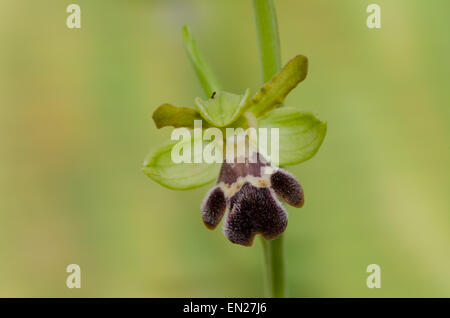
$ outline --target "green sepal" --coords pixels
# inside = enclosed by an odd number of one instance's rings
[[[176,144],[183,146],[186,142],[191,145],[192,159],[195,155],[194,139],[192,136],[189,140],[183,141],[172,141],[167,144],[162,146],[154,152],[149,155],[145,161],[142,170],[146,175],[158,183],[170,189],[177,190],[187,190],[199,187],[212,182],[218,177],[221,165],[218,163],[175,163],[172,159],[172,150]],[[203,142],[204,149],[206,142]],[[216,142],[215,146],[219,145]]]
[[[279,165],[282,166],[298,164],[311,158],[317,153],[325,137],[327,129],[327,123],[322,121],[311,113],[300,111],[293,107],[282,107],[274,110],[259,120],[259,128],[279,128]]]

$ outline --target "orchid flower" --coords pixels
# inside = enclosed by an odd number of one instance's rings
[[[286,210],[278,199],[294,207],[301,207],[304,203],[304,194],[301,185],[292,174],[272,164],[257,148],[255,152],[249,152],[241,161],[217,163],[175,163],[172,159],[171,155],[177,143],[171,141],[149,155],[144,164],[143,171],[150,178],[169,189],[184,190],[196,188],[216,181],[205,197],[201,206],[201,213],[204,224],[210,229],[215,229],[226,213],[223,227],[225,236],[233,243],[250,247],[256,234],[261,234],[263,238],[270,240],[275,238],[286,230],[288,217]],[[296,86],[306,78],[308,66],[307,57],[300,55],[295,56],[251,97],[248,89],[242,94],[229,93],[221,89],[201,56],[187,27],[184,27],[183,34],[188,54],[206,93],[209,98],[204,100],[199,97],[194,100],[194,107],[176,106],[166,103],[158,107],[153,114],[153,119],[157,128],[168,127],[192,129],[195,121],[201,121],[203,128],[216,128],[222,130],[230,127],[255,128],[279,128],[279,166],[296,165],[313,157],[320,147],[326,134],[327,124],[312,114],[283,104],[286,97]],[[182,142],[193,143],[195,135],[190,139]],[[216,141],[216,146],[223,144],[224,140]],[[262,173],[263,168],[268,169],[269,173]],[[201,143],[207,142],[202,138]]]

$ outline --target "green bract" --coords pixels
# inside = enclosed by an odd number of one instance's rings
[[[182,30],[182,34],[186,50],[199,80],[204,89],[207,97],[211,96],[215,92],[220,90],[219,85],[212,72],[204,60],[199,51],[193,37],[190,32],[188,26],[184,26]]]
[[[326,134],[327,124],[310,113],[301,111],[293,107],[286,107],[282,105],[288,93],[306,78],[308,66],[308,61],[306,57],[298,55],[293,58],[251,98],[248,89],[241,95],[226,92],[220,89],[211,71],[202,57],[188,28],[183,27],[183,37],[187,52],[208,99],[204,100],[199,97],[195,99],[195,108],[175,106],[170,104],[163,104],[154,111],[153,118],[157,128],[169,126],[177,128],[183,127],[194,128],[194,121],[201,121],[203,128],[217,127],[223,132],[225,127],[279,128],[279,164],[283,166],[297,164],[313,157],[320,147]],[[181,142],[172,142],[163,146],[148,157],[143,168],[145,174],[162,185],[172,189],[182,190],[198,187],[213,181],[218,177],[220,164],[196,163],[174,163],[171,156],[173,149],[194,141],[192,137]],[[217,141],[207,142],[210,147],[217,147]],[[203,139],[200,143],[207,143]]]

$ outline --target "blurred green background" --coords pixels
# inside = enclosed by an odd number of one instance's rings
[[[251,249],[230,244],[219,229],[211,233],[202,223],[199,206],[209,186],[183,193],[165,189],[143,175],[140,167],[147,153],[168,137],[171,129],[156,130],[150,113],[162,102],[192,106],[194,98],[203,93],[182,47],[181,25],[189,24],[201,48],[226,90],[239,93],[249,86],[253,92],[259,87],[260,71],[251,0],[146,0],[122,1],[0,0],[0,296],[78,297],[109,296],[126,297],[263,297],[262,256],[259,239]],[[288,96],[287,104],[313,111],[328,122],[328,134],[318,155],[308,162],[290,168],[305,188],[306,202],[304,209],[287,208],[291,219],[285,234],[289,291],[293,297],[450,297],[450,43],[448,39],[450,2],[414,0],[318,0],[276,0],[283,62],[300,53],[310,57],[309,78]],[[372,2],[381,5],[382,29],[372,31],[366,27],[366,6]],[[71,2],[81,5],[82,29],[73,31],[66,27],[66,8]],[[65,266],[73,263],[81,265],[82,289],[67,289]],[[373,263],[381,265],[381,289],[366,288],[366,266]]]

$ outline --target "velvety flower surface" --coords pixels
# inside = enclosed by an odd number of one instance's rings
[[[218,225],[227,210],[227,215],[223,224],[224,233],[231,242],[250,247],[256,234],[260,234],[266,239],[271,240],[283,233],[287,226],[288,218],[286,210],[278,200],[277,197],[289,204],[296,207],[301,207],[304,202],[303,190],[296,178],[289,173],[281,169],[275,169],[259,154],[254,154],[258,157],[252,163],[247,159],[242,163],[223,163],[217,183],[207,194],[202,205],[202,215],[204,223],[208,228],[213,229]]]

